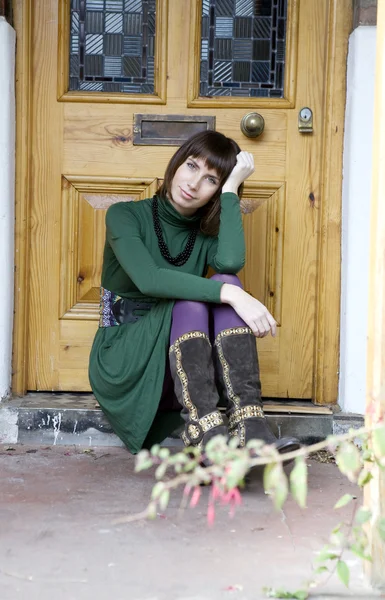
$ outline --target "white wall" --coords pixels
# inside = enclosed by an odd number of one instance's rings
[[[11,382],[11,362],[12,342],[14,279],[14,196],[15,164],[15,88],[14,84],[15,74],[15,30],[0,16],[0,400],[8,396],[10,392]]]
[[[372,145],[374,102],[375,50],[376,27],[360,26],[351,34],[348,53],[347,94],[343,167],[342,224],[342,274],[341,321],[339,405],[345,412],[365,414],[366,369],[366,350],[368,295],[369,229],[371,190]]]

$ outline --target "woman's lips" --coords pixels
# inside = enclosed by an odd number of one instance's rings
[[[192,196],[186,192],[180,187],[180,191],[181,190],[183,196],[187,199],[193,199],[193,196]]]

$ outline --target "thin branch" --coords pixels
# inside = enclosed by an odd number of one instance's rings
[[[112,521],[112,524],[121,524],[133,522],[142,520],[148,517],[149,513],[149,508],[147,507],[146,509],[139,513],[137,513],[133,515],[129,515]]]
[[[325,580],[317,583],[317,588],[325,586],[330,580],[335,573],[338,565],[338,562],[342,560],[342,557],[345,551],[349,549],[349,540],[352,530],[355,516],[357,509],[357,505],[355,501],[354,503],[351,520],[348,524],[348,529],[346,537],[344,541],[343,547],[341,548],[339,553],[336,559],[334,559],[334,565],[332,569],[329,573]]]
[[[375,430],[383,427],[382,422],[369,428],[364,427],[351,431],[346,434],[335,436],[329,436],[327,439],[312,445],[302,447],[298,450],[284,454],[280,454],[273,449],[275,455],[256,458],[250,458],[248,465],[250,468],[272,464],[283,463],[301,456],[307,457],[311,454],[318,451],[332,446],[336,446],[345,441],[349,441],[357,437],[363,436],[367,436]],[[176,475],[173,479],[163,482],[165,490],[171,490],[189,482],[191,479],[191,472]],[[140,513],[130,515],[114,521],[113,524],[120,524],[138,521],[149,516],[149,505],[145,510]],[[202,477],[201,482],[209,482],[218,479],[217,470],[219,465],[211,465],[204,468],[204,478]],[[154,463],[160,459],[153,457]],[[270,449],[272,447],[265,445]]]

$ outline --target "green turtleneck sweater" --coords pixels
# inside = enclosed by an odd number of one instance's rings
[[[216,303],[220,302],[221,282],[204,278],[210,265],[217,273],[236,273],[243,267],[245,255],[244,238],[239,200],[235,194],[227,193],[221,195],[220,229],[217,238],[198,233],[192,254],[184,265],[177,267],[167,262],[160,253],[152,219],[151,199],[135,202],[125,202],[114,204],[108,209],[106,217],[106,237],[101,285],[122,297],[155,300],[153,308],[136,322],[112,327],[100,327],[97,331],[91,352],[89,370],[90,381],[94,394],[115,431],[132,453],[137,453],[141,449],[156,415],[162,392],[171,324],[172,309],[175,300],[180,299]],[[184,249],[191,229],[199,226],[199,216],[185,217],[179,214],[167,199],[159,199],[159,215],[164,239],[172,256],[176,256]],[[161,440],[172,431],[173,425],[170,419],[170,427],[160,427],[158,433],[152,430],[151,441]]]

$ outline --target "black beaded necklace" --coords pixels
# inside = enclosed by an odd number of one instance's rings
[[[181,266],[187,262],[190,257],[194,247],[198,231],[196,228],[192,229],[189,235],[185,248],[176,257],[172,257],[164,240],[159,216],[158,205],[158,199],[155,194],[152,201],[152,211],[154,228],[158,241],[158,246],[163,257],[171,264],[175,266]]]

